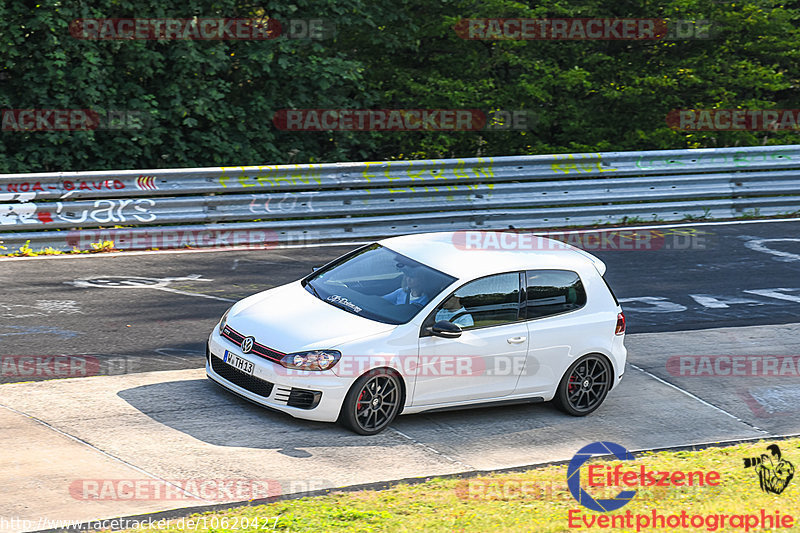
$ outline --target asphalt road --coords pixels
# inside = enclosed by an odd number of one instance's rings
[[[697,375],[667,361],[688,354],[768,355],[768,359],[800,353],[800,324],[629,335],[629,356],[625,378],[593,415],[583,418],[569,417],[548,404],[523,405],[401,416],[379,435],[360,437],[338,425],[299,420],[254,406],[206,380],[202,368],[0,385],[0,448],[14,452],[0,457],[0,479],[7,480],[0,495],[0,515],[30,520],[29,530],[53,527],[49,520],[92,520],[252,499],[277,494],[306,494],[310,491],[416,477],[423,478],[455,473],[472,473],[570,459],[583,445],[599,440],[617,442],[629,451],[745,439],[762,439],[799,432],[797,374],[779,376]],[[725,480],[746,495],[760,493],[757,475]],[[141,492],[123,491],[122,482],[144,487]],[[243,488],[232,492],[213,489],[224,483]],[[742,456],[729,457],[730,462],[740,469]],[[766,443],[746,455],[758,456]],[[174,487],[185,488],[186,494],[175,495]],[[249,490],[260,485],[260,497]],[[797,450],[785,450],[793,460]],[[169,511],[173,516],[191,511]]]
[[[625,308],[629,323],[627,376],[599,410],[586,418],[572,418],[545,404],[401,416],[381,435],[360,437],[337,425],[298,420],[251,405],[209,382],[202,371],[204,340],[225,309],[240,297],[299,278],[314,267],[347,251],[351,246],[294,249],[54,258],[0,261],[0,280],[6,288],[0,306],[0,410],[0,448],[15,450],[0,461],[0,479],[8,480],[0,497],[0,515],[31,519],[91,519],[250,499],[250,495],[219,495],[215,498],[129,500],[121,497],[95,500],[79,490],[97,480],[129,480],[167,487],[185,480],[265,482],[282,494],[397,479],[515,467],[569,458],[588,441],[610,440],[633,450],[792,434],[800,431],[796,361],[800,348],[800,223],[794,221],[696,227],[688,242],[673,238],[657,249],[595,252],[608,263],[607,278]],[[773,364],[773,371],[742,375],[714,370],[710,357],[744,360]],[[31,376],[16,356],[38,356]],[[755,475],[741,490],[758,493]]]
[[[41,258],[26,260],[0,260],[0,281],[4,286],[0,309],[0,356],[40,356],[89,355],[92,373],[119,374],[155,370],[174,370],[201,367],[205,338],[226,308],[240,298],[302,277],[316,265],[321,265],[355,247],[351,245],[288,249]],[[609,265],[606,276],[626,311],[629,333],[661,332],[724,327],[791,323],[800,321],[800,221],[713,225],[665,230],[671,237],[658,249],[592,251]],[[59,371],[31,377],[7,365],[0,374],[0,383],[64,377]]]

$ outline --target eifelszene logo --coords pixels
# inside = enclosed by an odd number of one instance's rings
[[[744,468],[753,468],[758,476],[761,490],[767,493],[777,494],[781,494],[792,480],[794,472],[794,466],[787,460],[783,459],[779,446],[776,444],[772,444],[766,447],[769,454],[763,454],[759,457],[748,458],[744,458]]]
[[[582,448],[574,455],[569,464],[567,472],[567,481],[570,492],[577,502],[591,510],[605,512],[617,510],[627,504],[635,495],[637,491],[621,491],[614,498],[596,500],[581,487],[581,480],[580,476],[581,468],[586,462],[596,455],[602,455],[613,454],[618,460],[634,460],[633,454],[620,445],[612,442],[602,441],[592,443]]]
[[[637,494],[637,490],[622,490],[611,498],[597,499],[587,492],[581,485],[581,470],[586,472],[586,485],[597,490],[614,492],[621,488],[681,487],[688,486],[693,487],[720,486],[720,472],[696,470],[692,471],[672,470],[658,471],[649,469],[643,464],[624,469],[622,465],[594,464],[583,466],[593,457],[613,455],[619,461],[631,461],[635,459],[634,455],[621,445],[606,441],[600,441],[589,444],[580,449],[570,461],[567,471],[567,482],[570,492],[576,501],[588,509],[601,512],[615,511],[626,505]]]

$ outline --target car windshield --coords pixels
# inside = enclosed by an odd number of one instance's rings
[[[318,271],[303,281],[304,288],[325,302],[357,315],[384,323],[401,324],[408,322],[428,303],[457,279],[377,244],[372,244]]]

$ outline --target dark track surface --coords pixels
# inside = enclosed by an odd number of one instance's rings
[[[312,269],[350,250],[354,246],[329,246],[315,248],[82,257],[60,257],[25,260],[0,260],[0,281],[5,286],[0,304],[0,355],[31,355],[42,356],[88,354],[98,359],[101,375],[201,367],[206,335],[231,303],[216,298],[234,300],[300,278]],[[673,331],[722,327],[800,322],[800,222],[777,222],[696,226],[707,249],[616,251],[592,251],[609,265],[606,277],[626,310],[629,333]],[[159,287],[81,287],[70,284],[76,280],[95,279],[94,285],[117,285],[130,278],[177,279],[161,282]],[[0,382],[24,381],[49,377],[19,376],[6,369],[0,374]],[[760,243],[781,255],[745,246],[759,239],[786,239]],[[141,285],[159,282],[138,281]],[[701,302],[689,295],[699,295]]]

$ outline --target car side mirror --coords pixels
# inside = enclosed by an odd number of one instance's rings
[[[321,268],[320,266],[313,266],[311,270],[313,274],[314,271],[315,272]]]
[[[442,320],[435,323],[430,329],[432,335],[444,338],[457,338],[461,336],[462,330],[459,326],[449,321]]]

